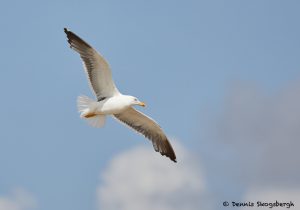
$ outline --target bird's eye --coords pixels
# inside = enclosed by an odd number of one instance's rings
[[[134,101],[137,101],[137,98],[135,98]]]

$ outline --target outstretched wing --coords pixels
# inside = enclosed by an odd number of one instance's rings
[[[89,81],[90,85],[96,96],[98,100],[102,100],[103,98],[108,97],[119,94],[119,92],[115,85],[113,81],[111,72],[110,68],[108,64],[105,60],[96,50],[74,33],[65,28],[64,27],[64,32],[66,33],[70,47],[74,50],[79,53],[84,65]]]
[[[159,125],[153,120],[147,116],[133,108],[130,108],[125,111],[119,114],[114,114],[115,118],[119,120],[151,140],[155,151],[159,152],[163,155],[169,157],[172,161],[176,162],[176,156],[172,147],[163,131]]]

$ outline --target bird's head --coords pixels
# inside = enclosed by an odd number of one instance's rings
[[[139,101],[140,100],[133,96],[130,96],[131,105],[138,105],[144,107],[147,105],[143,102]]]

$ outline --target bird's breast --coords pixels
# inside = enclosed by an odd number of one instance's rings
[[[108,115],[116,114],[120,113],[129,108],[130,106],[124,103],[122,103],[122,101],[111,98],[103,101],[98,102],[99,104],[97,111],[97,113],[102,114],[110,114]]]

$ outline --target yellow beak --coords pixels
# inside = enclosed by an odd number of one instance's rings
[[[144,107],[147,105],[143,102],[141,102],[137,105]]]

